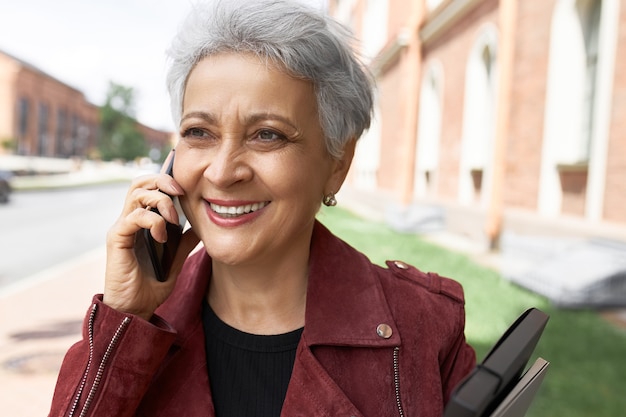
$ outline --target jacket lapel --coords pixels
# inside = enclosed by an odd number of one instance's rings
[[[395,321],[386,300],[379,280],[369,260],[363,255],[333,235],[317,221],[313,233],[311,248],[304,333],[309,346],[320,345],[364,347],[393,347],[401,344]],[[391,332],[382,337],[376,332],[380,325],[385,325]]]
[[[282,412],[282,416],[363,416],[338,384],[338,376],[347,370],[356,371],[350,366],[342,370],[323,347],[334,346],[358,348],[373,348],[385,357],[389,357],[390,369],[392,348],[401,345],[401,339],[375,270],[367,258],[333,235],[324,226],[316,222],[312,238],[304,331],[298,350],[290,383]],[[357,380],[359,376],[355,373],[349,377],[358,385],[366,382]],[[381,325],[386,326],[380,336],[377,330]],[[381,372],[377,375],[381,380],[385,379]],[[373,366],[381,365],[379,360]]]
[[[361,417],[362,415],[328,374],[315,357],[306,342],[299,345],[296,357],[296,361],[281,414],[286,417],[312,417],[338,417],[342,416],[351,417]]]
[[[151,403],[147,409],[146,415],[176,415],[214,417],[214,410],[206,366],[205,338],[202,322],[202,304],[207,291],[211,270],[211,261],[205,251],[201,250],[187,261],[172,293],[165,303],[157,309],[157,313],[161,316],[177,330],[177,337],[163,366],[158,385],[152,387]]]

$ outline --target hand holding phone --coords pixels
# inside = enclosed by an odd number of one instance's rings
[[[166,222],[167,240],[165,243],[158,242],[152,236],[150,230],[146,229],[142,229],[140,233],[147,250],[151,264],[154,270],[155,276],[158,281],[163,282],[167,280],[170,271],[182,236],[186,219],[177,196],[171,197],[178,214],[179,221],[178,225]],[[165,173],[173,177],[174,155],[174,150],[172,150],[172,155],[166,168]],[[154,212],[159,213],[156,208],[150,208]]]
[[[197,246],[200,240],[192,228],[186,228],[181,237],[186,220],[176,198],[170,200],[170,196],[184,195],[184,191],[178,183],[164,174],[172,174],[173,163],[171,153],[161,173],[141,176],[134,179],[130,186],[120,215],[106,234],[107,250],[103,299],[105,304],[118,311],[136,315],[147,320],[151,318],[155,310],[169,297],[177,279],[175,275],[182,268],[186,258]],[[163,215],[158,214],[154,207],[158,207]],[[174,213],[173,207],[178,209],[178,214]],[[154,231],[156,239],[151,236]]]

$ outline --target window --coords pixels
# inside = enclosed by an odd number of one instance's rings
[[[495,105],[497,78],[496,61],[497,32],[495,27],[488,25],[484,29],[475,43],[468,60],[465,76],[465,90],[463,114],[463,126],[459,180],[459,201],[464,204],[486,204],[491,188],[491,165],[493,142],[495,131]]]
[[[601,3],[599,0],[580,0],[576,2],[560,0],[557,4],[552,21],[548,86],[546,102],[546,140],[551,143],[551,147],[554,151],[554,163],[569,165],[587,163],[590,156],[590,147],[593,132],[597,75],[598,39]]]
[[[71,145],[72,149],[76,149],[80,147],[81,145],[79,135],[80,121],[79,117],[75,114],[73,114],[71,118]]]
[[[38,155],[42,156],[47,155],[48,151],[48,142],[49,138],[48,133],[48,124],[49,110],[47,105],[41,102],[39,105],[38,136],[38,145],[37,149]]]
[[[598,38],[600,22],[601,2],[597,0],[595,1],[583,1],[579,2],[579,7],[585,43],[586,59],[585,78],[582,107],[583,107],[581,131],[580,153],[583,160],[588,160],[590,155],[590,151],[593,132],[595,107],[598,53]]]
[[[66,141],[66,111],[60,108],[57,112],[56,133],[56,154],[60,156],[68,156],[71,154],[71,150],[66,148],[68,148]]]
[[[550,42],[545,112],[545,123],[542,150],[540,186],[538,209],[542,214],[553,215],[565,212],[576,215],[584,215],[587,202],[602,201],[602,198],[587,199],[586,191],[590,162],[592,157],[591,148],[607,138],[596,136],[596,124],[601,120],[596,120],[598,93],[598,63],[600,46],[599,38],[602,4],[601,0],[559,0],[556,4],[551,23]]]
[[[377,95],[374,98],[374,115],[372,118],[370,127],[357,142],[357,146],[354,157],[355,181],[355,187],[365,190],[376,190],[378,183],[378,175],[380,160],[380,153],[382,130],[380,119],[380,108]]]
[[[23,138],[27,135],[28,129],[29,107],[29,101],[25,98],[21,98],[18,103],[18,134],[19,138]]]
[[[440,65],[430,65],[426,76],[423,80],[420,93],[418,129],[417,133],[416,162],[414,186],[416,197],[424,197],[435,192],[439,165],[439,149],[442,115],[441,80],[443,71]]]

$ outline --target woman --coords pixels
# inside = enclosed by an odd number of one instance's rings
[[[420,271],[401,262],[388,262],[388,269],[372,265],[367,258],[337,238],[314,219],[322,202],[332,206],[348,171],[358,137],[369,126],[372,103],[371,82],[352,53],[345,31],[328,17],[305,6],[287,1],[223,1],[197,7],[180,29],[172,47],[168,84],[174,116],[181,130],[171,177],[164,174],[142,177],[132,183],[121,215],[107,236],[107,262],[104,294],[95,296],[85,322],[84,339],[69,350],[60,372],[51,412],[52,416],[387,416],[440,416],[452,389],[475,365],[474,351],[465,343],[463,293],[457,282]],[[159,282],[135,253],[136,234],[146,228],[157,241],[167,241],[165,222],[177,223],[179,219],[169,195],[178,197],[191,226],[182,239],[173,268],[165,282]],[[200,240],[203,248],[188,256]]]

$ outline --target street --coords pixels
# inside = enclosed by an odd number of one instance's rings
[[[107,231],[120,213],[128,185],[127,183],[110,184],[54,190],[19,192],[12,193],[9,204],[0,205],[0,290],[20,280],[100,247],[104,247]]]

